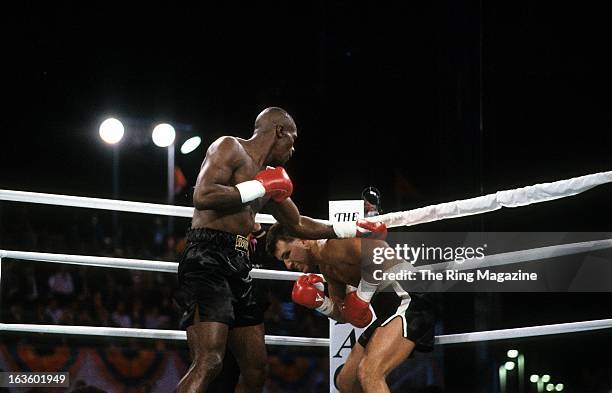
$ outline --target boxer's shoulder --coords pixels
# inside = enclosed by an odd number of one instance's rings
[[[348,260],[359,259],[360,244],[359,239],[328,239],[323,245],[319,247],[322,258],[334,263],[347,262]]]
[[[249,157],[240,139],[232,136],[222,136],[213,142],[209,147],[207,151],[207,158],[217,157],[226,160],[234,160],[243,161]]]
[[[221,152],[228,153],[228,152],[244,150],[241,143],[239,142],[238,138],[231,136],[222,136],[214,141],[208,148],[208,153],[217,153]]]

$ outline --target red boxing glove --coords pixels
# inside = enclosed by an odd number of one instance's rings
[[[258,173],[255,177],[263,186],[265,189],[266,194],[270,195],[271,199],[277,202],[281,202],[291,196],[293,190],[293,186],[291,180],[283,167],[268,167],[267,169]]]
[[[325,295],[323,290],[319,289],[316,284],[319,284],[319,287],[323,287],[323,278],[314,274],[302,275],[294,284],[292,292],[292,298],[293,302],[312,309],[316,309],[322,306],[325,300]]]
[[[347,222],[333,223],[333,228],[335,233],[338,238],[351,238],[355,237],[379,239],[385,239],[387,235],[387,229],[384,222],[376,222],[365,220],[359,220],[355,222]]]
[[[357,291],[353,291],[345,296],[344,303],[341,310],[343,318],[348,322],[355,326],[355,327],[362,328],[366,327],[372,320],[373,316],[369,307],[369,303],[363,300],[357,295]]]
[[[356,233],[356,237],[370,238],[377,239],[385,239],[387,235],[387,228],[384,222],[373,222],[365,220],[357,220],[356,225],[357,232]]]

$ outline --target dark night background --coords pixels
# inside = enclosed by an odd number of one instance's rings
[[[399,211],[537,183],[612,170],[612,84],[610,50],[612,6],[610,2],[585,3],[448,1],[373,5],[317,1],[306,4],[270,3],[246,6],[235,2],[194,6],[144,5],[137,9],[105,4],[88,7],[29,3],[5,14],[2,28],[3,106],[0,188],[106,198],[112,198],[112,151],[98,136],[98,124],[109,115],[125,120],[126,136],[120,148],[120,199],[164,203],[166,196],[166,152],[152,144],[147,134],[157,121],[177,124],[178,135],[201,135],[204,144],[188,156],[177,154],[177,162],[192,187],[207,146],[222,134],[250,137],[255,116],[266,106],[282,106],[294,116],[300,133],[293,158],[286,167],[294,182],[294,199],[304,215],[325,218],[329,199],[358,198],[363,187],[373,185],[382,190],[384,211]],[[610,318],[610,294],[557,294],[445,295],[445,333]],[[611,231],[611,185],[604,185],[579,196],[539,205],[421,226],[421,230]],[[534,367],[566,378],[567,392],[607,392],[612,388],[611,335],[604,332],[515,341]],[[488,344],[484,356],[478,346],[447,347],[444,375],[446,392],[494,391],[495,372],[509,343]],[[36,207],[34,220],[44,221],[47,228],[61,230],[69,208]],[[14,231],[11,209],[22,205],[1,203],[3,233]],[[188,192],[181,193],[175,203],[189,205]],[[121,214],[121,222],[137,215]],[[2,248],[15,247],[6,239]],[[107,221],[111,214],[99,213]]]

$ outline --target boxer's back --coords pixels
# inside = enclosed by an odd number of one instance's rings
[[[359,283],[361,276],[360,243],[360,239],[329,239],[319,250],[317,257],[317,263],[323,275],[339,282],[350,285],[355,286]]]

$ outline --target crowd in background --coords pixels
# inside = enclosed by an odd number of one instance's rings
[[[2,322],[44,324],[98,326],[156,329],[178,329],[180,315],[172,301],[177,279],[175,274],[123,269],[116,269],[4,259],[2,263],[1,300]],[[175,261],[184,246],[181,223],[175,223],[177,229],[169,233],[166,219],[149,217],[132,220],[114,220],[110,213],[100,215],[95,212],[85,211],[71,212],[69,216],[57,216],[37,215],[40,208],[26,209],[14,204],[10,209],[0,209],[0,247],[5,249],[170,261]],[[327,318],[292,303],[290,297],[291,281],[256,281],[268,298],[270,304],[265,315],[266,334],[326,337],[328,328]],[[292,391],[285,385],[295,378],[296,369],[307,370],[306,379],[312,382],[312,391],[317,391],[319,386],[328,389],[326,355],[322,353],[312,356],[299,351],[271,348],[269,391]],[[269,268],[284,269],[283,265],[265,257],[265,253],[257,252],[264,260],[258,262]],[[260,239],[261,250],[266,243]]]
[[[154,329],[177,329],[180,317],[172,302],[172,296],[176,287],[176,275],[172,274],[138,270],[116,269],[25,261],[3,260],[2,291],[3,321],[17,323],[42,323],[74,325],[128,327]],[[120,224],[119,232],[114,232],[94,214],[89,219],[83,214],[76,214],[70,218],[70,225],[60,225],[64,230],[49,230],[58,226],[38,219],[32,220],[27,210],[20,210],[14,220],[2,220],[1,236],[3,248],[19,250],[169,261],[175,261],[184,246],[184,238],[179,235],[169,235],[165,219],[151,218],[152,223],[148,227],[141,224]],[[325,336],[327,327],[324,318],[295,306],[290,299],[291,282],[283,281],[257,282],[271,288],[268,292],[270,304],[266,317],[267,330],[272,334],[297,333],[296,329],[309,336],[318,337]],[[257,262],[269,268],[284,269],[283,265],[258,252],[264,260]],[[113,236],[121,232],[121,240]]]

